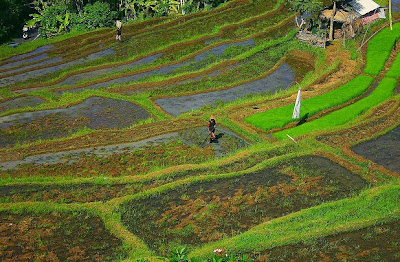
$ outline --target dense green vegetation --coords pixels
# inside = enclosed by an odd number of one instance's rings
[[[377,75],[381,71],[393,48],[395,42],[397,42],[400,37],[400,24],[398,23],[393,25],[393,30],[390,30],[390,28],[386,28],[379,32],[375,37],[370,40],[368,44],[367,61],[364,71],[366,74]]]

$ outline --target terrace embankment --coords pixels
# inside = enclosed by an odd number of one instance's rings
[[[248,254],[253,259],[260,262],[265,261],[396,261],[400,259],[399,253],[400,249],[399,243],[400,225],[398,220],[385,223],[379,223],[373,226],[368,227],[352,231],[335,234],[326,237],[314,239],[306,242],[278,247],[260,252],[258,251]]]
[[[308,156],[287,161],[281,162],[274,167],[261,170],[250,174],[186,185],[180,188],[174,189],[143,199],[129,201],[123,204],[121,208],[123,222],[131,232],[140,237],[147,243],[150,248],[164,255],[174,246],[183,244],[188,245],[196,245],[235,235],[246,230],[262,222],[305,208],[327,201],[343,198],[360,190],[368,185],[366,181],[342,167],[324,158]]]

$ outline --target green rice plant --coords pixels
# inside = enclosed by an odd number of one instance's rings
[[[28,94],[32,96],[37,96],[43,98],[48,101],[50,102],[54,102],[58,101],[59,97],[53,92],[49,89],[39,89],[41,90],[37,90],[29,92]]]
[[[304,100],[301,104],[302,108],[300,118],[305,116],[307,114],[311,116],[321,111],[344,103],[361,94],[369,87],[373,80],[373,78],[369,76],[363,76],[361,75],[342,86],[325,94]],[[293,110],[293,105],[276,108],[262,113],[252,115],[244,119],[246,122],[264,130],[269,130],[275,128],[280,128],[291,122],[296,121],[291,118]]]
[[[16,94],[15,93],[11,91],[9,87],[4,87],[0,88],[0,99],[6,98],[10,98],[16,96]]]
[[[375,188],[365,190],[357,196],[324,204],[310,208],[279,218],[270,221],[257,226],[242,234],[219,241],[207,244],[191,252],[188,256],[200,259],[207,257],[216,247],[222,248],[228,252],[237,252],[244,253],[256,251],[263,251],[277,246],[281,246],[298,243],[302,241],[311,241],[321,237],[354,230],[370,226],[381,222],[392,221],[400,218],[399,212],[400,208],[400,185],[397,183],[393,185],[386,185]]]
[[[388,77],[396,78],[400,78],[400,52],[396,57],[392,64],[391,68],[388,71],[385,76]]]
[[[362,113],[369,109],[374,107],[385,100],[393,95],[393,91],[397,86],[397,81],[392,78],[384,78],[370,95],[358,101],[353,104],[331,113],[325,116],[315,120],[293,128],[286,130],[281,131],[273,134],[274,137],[281,139],[287,139],[287,134],[294,137],[310,133],[316,131],[320,131],[340,126],[354,119]]]
[[[391,51],[395,43],[400,37],[400,23],[393,24],[393,30],[390,30],[390,28],[385,28],[375,36],[368,42],[367,56],[367,62],[364,70],[365,74],[378,75],[383,68],[386,61],[389,57]]]

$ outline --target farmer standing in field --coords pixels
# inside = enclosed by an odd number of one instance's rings
[[[216,138],[215,134],[216,122],[213,116],[211,116],[209,121],[208,122],[207,126],[210,136],[210,143],[212,143]]]
[[[122,28],[122,24],[120,20],[118,20],[116,21],[117,31],[116,40],[117,40],[121,41],[122,39],[121,34]]]

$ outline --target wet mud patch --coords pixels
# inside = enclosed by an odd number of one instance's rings
[[[98,217],[83,213],[60,213],[54,212],[50,214],[36,215],[38,214],[15,214],[0,212],[0,246],[2,246],[0,253],[0,260],[5,261],[103,261],[113,261],[122,255],[122,241],[117,238],[105,229],[103,221]]]
[[[295,81],[295,74],[287,63],[283,63],[279,68],[266,77],[261,79],[237,86],[229,89],[218,91],[204,93],[188,96],[165,98],[155,100],[156,103],[167,112],[174,116],[193,110],[196,110],[206,105],[216,106],[218,103],[232,101],[250,94],[258,94],[267,92],[274,93],[279,90],[286,89]]]
[[[400,261],[400,225],[398,220],[389,223],[379,224],[365,228],[353,231],[341,233],[317,239],[309,243],[301,243],[293,245],[289,245],[278,247],[255,254],[247,254],[253,259],[260,262],[263,261]]]
[[[17,143],[31,142],[40,139],[44,139],[57,138],[69,135],[83,128],[100,129],[105,129],[124,128],[134,124],[141,120],[151,118],[151,115],[145,110],[139,106],[125,101],[96,97],[91,97],[79,104],[68,108],[48,110],[33,112],[28,112],[5,116],[0,118],[0,146],[5,147],[14,145]]]
[[[386,168],[395,172],[400,172],[400,127],[398,127],[386,134],[376,139],[362,143],[351,148],[356,153],[364,157],[385,167]]]
[[[82,183],[84,184],[68,185],[18,185],[0,186],[0,203],[23,202],[29,201],[36,202],[50,202],[65,203],[78,202],[82,203],[86,202],[105,201],[115,198],[133,194],[139,192],[144,186],[140,184],[107,184],[105,185],[89,184]]]
[[[293,51],[288,54],[286,61],[285,59],[285,61],[295,73],[295,81],[300,82],[301,82],[305,75],[309,72],[314,70],[315,59],[314,59],[312,54],[308,52]]]
[[[21,97],[10,100],[0,103],[0,112],[4,112],[9,110],[23,108],[30,107],[34,107],[45,102],[45,101],[37,97],[29,96],[25,97]]]
[[[307,156],[278,163],[275,167],[268,168],[251,174],[188,185],[154,196],[145,199],[129,201],[121,205],[121,213],[122,221],[132,233],[142,238],[148,246],[159,254],[164,255],[175,246],[184,245],[193,246],[235,235],[263,222],[306,208],[317,205],[323,202],[343,198],[361,190],[367,186],[366,182],[355,174],[325,158],[313,156]]]
[[[46,166],[49,170],[63,168],[69,169],[83,166],[93,171],[101,169],[104,164],[110,162],[115,164],[115,168],[112,174],[126,174],[127,167],[130,175],[149,171],[158,165],[165,166],[169,166],[173,164],[179,164],[192,163],[189,159],[196,159],[196,163],[203,160],[207,160],[212,157],[217,156],[222,156],[248,145],[242,138],[229,131],[219,128],[216,133],[218,139],[212,143],[209,143],[209,135],[206,128],[195,128],[153,137],[140,141],[115,145],[106,146],[99,148],[89,148],[53,153],[29,156],[21,160],[0,163],[0,170],[19,169],[24,170],[28,167],[42,169]],[[186,150],[191,150],[196,153],[197,157],[190,157],[190,153],[185,161],[183,154],[182,159],[178,158],[174,161],[170,161],[163,156],[166,147],[170,149],[171,153],[176,153],[178,157]],[[146,157],[142,158],[137,156],[136,168],[132,168],[128,165],[134,165],[129,161],[123,160],[124,164],[118,169],[119,159],[132,158],[139,152],[143,152],[138,155],[155,154],[160,153],[153,158],[159,160],[155,161]],[[107,164],[112,171],[112,165]],[[143,169],[141,166],[148,167]],[[33,170],[28,171],[33,173]]]

